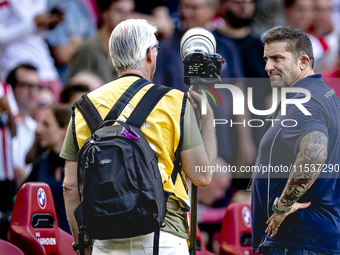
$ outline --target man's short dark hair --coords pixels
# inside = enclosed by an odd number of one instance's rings
[[[70,100],[74,94],[75,94],[79,92],[83,92],[84,94],[90,92],[90,90],[88,86],[84,84],[67,84],[61,93],[61,99],[62,103],[66,104],[70,102]]]
[[[109,9],[111,5],[112,4],[121,0],[96,0],[97,8],[98,6],[98,11],[101,13]]]
[[[97,27],[99,28],[101,27],[103,23],[102,16],[103,12],[108,11],[112,4],[113,4],[121,0],[96,0],[96,4],[98,9],[99,15]]]
[[[66,127],[68,124],[72,114],[72,112],[71,108],[69,104],[58,104],[58,105],[50,107],[50,109],[54,115],[59,127],[62,128]]]
[[[277,42],[287,42],[286,51],[291,52],[296,62],[300,56],[304,54],[308,56],[310,60],[310,65],[313,69],[314,65],[314,60],[312,44],[309,38],[306,33],[297,28],[293,26],[278,28],[270,30],[266,33],[262,40],[266,44]]]
[[[288,8],[293,6],[296,1],[297,0],[284,0],[284,7]]]
[[[21,68],[28,70],[35,71],[37,71],[37,68],[30,64],[21,64],[16,67],[9,73],[7,77],[6,82],[12,86],[12,88],[14,88],[16,87],[18,82],[17,79],[16,72]]]

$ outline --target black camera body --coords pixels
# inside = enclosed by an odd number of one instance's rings
[[[188,85],[192,85],[195,83],[201,83],[212,84],[220,83],[220,79],[221,75],[222,65],[225,61],[221,55],[217,53],[210,54],[205,52],[195,52],[186,55],[183,61],[184,63],[184,83]]]

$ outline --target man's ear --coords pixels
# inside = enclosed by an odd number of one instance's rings
[[[146,54],[146,58],[147,62],[148,62],[152,63],[152,59],[153,49],[152,47],[150,48],[149,48],[148,52]]]
[[[310,58],[306,55],[304,54],[299,57],[300,67],[301,71],[306,69],[309,65],[310,61]]]

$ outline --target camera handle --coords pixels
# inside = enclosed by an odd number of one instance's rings
[[[196,235],[197,221],[197,187],[196,185],[192,183],[191,186],[191,215],[190,228],[191,232],[190,237],[190,255],[196,255],[196,247],[197,239]]]
[[[191,232],[190,237],[190,246],[191,244],[190,251],[190,255],[196,255],[196,251],[197,235],[196,233],[197,227],[197,187],[196,185],[192,183],[191,186],[191,215],[190,228]],[[194,110],[198,126],[200,127],[201,112],[201,108],[199,103],[195,98],[194,101],[197,106]],[[200,94],[201,92],[201,88],[200,90],[196,84],[193,88],[194,91]]]
[[[194,101],[197,106],[194,110],[198,126],[200,126],[201,112],[201,107],[199,103],[195,98]],[[194,91],[200,94],[201,94],[201,89],[199,89],[197,85],[194,85],[193,88]]]

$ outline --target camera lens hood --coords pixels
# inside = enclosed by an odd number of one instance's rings
[[[200,27],[196,27],[189,29],[183,36],[181,40],[180,46],[180,53],[183,60],[187,54],[192,53],[195,51],[201,51],[207,53],[212,54],[216,52],[216,41],[214,35],[208,30],[204,28]]]

